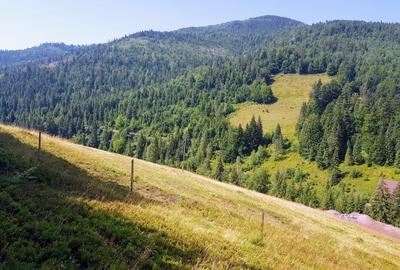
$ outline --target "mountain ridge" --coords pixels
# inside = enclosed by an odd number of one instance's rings
[[[220,24],[204,26],[183,28],[169,31],[155,31],[151,30],[141,31],[118,38],[108,42],[88,45],[66,45],[63,43],[45,43],[32,47],[20,50],[0,50],[0,68],[8,66],[12,66],[21,65],[38,62],[48,62],[54,60],[58,60],[64,56],[76,52],[95,46],[105,46],[119,42],[123,42],[128,39],[146,37],[169,38],[173,35],[182,35],[186,34],[186,39],[188,32],[195,33],[201,33],[205,31],[212,36],[195,37],[195,39],[201,39],[205,42],[210,42],[217,36],[225,33],[225,39],[216,44],[221,46],[228,41],[236,42],[228,48],[236,53],[240,53],[243,49],[235,51],[235,47],[240,45],[238,41],[227,36],[226,33],[237,34],[243,33],[262,34],[270,33],[288,29],[292,27],[297,27],[305,24],[288,18],[266,15],[245,20],[237,20]],[[183,38],[176,37],[177,42]],[[236,31],[232,30],[236,28]],[[240,40],[244,40],[242,37]]]

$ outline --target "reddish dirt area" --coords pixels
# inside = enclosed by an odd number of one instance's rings
[[[160,200],[164,203],[169,204],[175,204],[177,200],[177,198],[173,195],[166,192],[156,187],[152,186],[146,186],[142,191],[149,195],[151,198],[156,200]]]
[[[399,242],[400,242],[400,228],[377,221],[373,219],[367,215],[358,213],[344,214],[334,210],[327,210],[326,212],[331,215],[339,219],[347,221],[361,226],[366,228],[370,230],[387,236]]]

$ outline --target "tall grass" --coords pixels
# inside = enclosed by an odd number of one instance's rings
[[[219,182],[188,172],[139,160],[135,161],[138,180],[135,184],[135,196],[128,197],[125,191],[129,185],[130,161],[128,157],[73,144],[65,140],[43,135],[43,151],[40,161],[41,167],[58,175],[67,184],[72,183],[70,200],[77,204],[86,206],[93,210],[120,216],[140,227],[146,227],[146,234],[156,233],[164,238],[169,246],[185,251],[194,250],[187,255],[184,251],[181,256],[190,256],[180,261],[174,261],[174,256],[163,258],[180,264],[177,268],[210,269],[400,269],[400,244],[382,236],[374,234],[357,226],[334,219],[321,211]],[[13,127],[1,126],[0,133],[12,136],[18,143],[4,144],[4,148],[33,161],[38,157],[34,147],[38,139],[35,133]],[[265,227],[261,235],[261,212],[265,212]],[[89,184],[80,186],[75,182],[78,178]],[[157,252],[154,246],[149,245],[147,253]]]

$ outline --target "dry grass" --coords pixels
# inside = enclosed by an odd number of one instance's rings
[[[274,77],[275,82],[272,85],[273,94],[279,99],[276,103],[269,105],[264,105],[248,103],[240,104],[238,110],[231,115],[229,119],[232,125],[237,126],[241,123],[243,127],[248,123],[253,115],[257,118],[260,116],[265,132],[269,132],[274,131],[277,124],[281,124],[283,135],[293,138],[294,134],[294,130],[302,104],[308,100],[310,92],[313,86],[319,79],[324,83],[329,82],[330,78],[326,74],[308,75],[287,74],[283,75],[278,75]]]
[[[196,269],[384,269],[400,269],[400,244],[382,236],[374,234],[354,225],[332,218],[321,211],[283,200],[246,190],[242,188],[218,182],[184,171],[135,159],[137,173],[140,178],[136,184],[136,196],[142,200],[131,200],[113,201],[80,197],[76,200],[99,209],[105,210],[125,216],[165,234],[170,239],[177,239],[173,244],[179,246],[189,246],[201,250],[197,263],[188,267]],[[65,140],[44,135],[43,140],[43,147],[45,151],[78,167],[99,181],[112,181],[124,186],[129,184],[130,158],[128,157],[73,144]],[[0,126],[0,132],[9,134],[25,144],[35,146],[37,139],[36,134],[15,127]],[[52,170],[56,170],[68,177],[74,177],[54,164],[47,164],[45,159],[42,163]],[[266,213],[264,233],[261,238],[260,229],[261,210]],[[28,157],[35,155],[35,151],[22,153],[22,150],[10,145],[15,153],[23,154]]]

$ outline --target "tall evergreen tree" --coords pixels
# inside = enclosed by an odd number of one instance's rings
[[[396,188],[391,197],[391,215],[392,221],[391,223],[399,227],[400,227],[400,183],[398,183]]]
[[[353,151],[350,141],[348,141],[347,146],[345,157],[345,163],[350,166],[354,164],[353,159]]]
[[[144,133],[140,133],[139,136],[137,145],[136,150],[136,154],[137,158],[142,159],[144,158],[144,154],[146,149],[147,142],[146,137],[142,134]]]
[[[274,135],[273,136],[273,140],[274,148],[276,156],[277,157],[282,154],[283,150],[283,137],[281,132],[281,128],[279,124],[277,124]]]
[[[222,158],[218,158],[217,161],[217,163],[215,169],[213,173],[213,177],[217,180],[221,181],[223,180],[224,172],[224,164]]]
[[[334,194],[332,188],[332,187],[329,182],[326,185],[325,191],[325,195],[323,199],[322,206],[325,209],[335,209],[335,201]]]
[[[370,200],[369,205],[370,206],[366,209],[368,215],[377,220],[383,222],[391,222],[393,218],[392,213],[390,197],[387,187],[385,185],[383,180],[381,180],[378,185]]]

